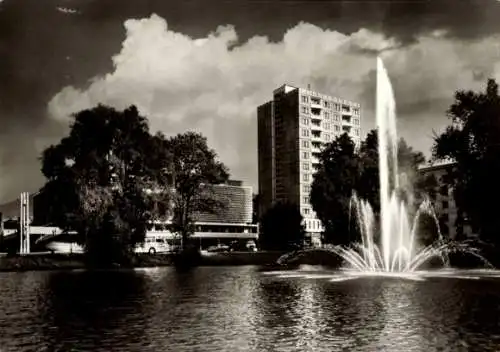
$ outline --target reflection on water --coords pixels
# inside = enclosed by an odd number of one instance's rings
[[[436,277],[423,282],[388,278],[367,278],[338,282],[311,275],[307,278],[264,275],[254,267],[208,267],[182,273],[175,272],[172,268],[148,269],[132,271],[0,273],[0,351],[7,351],[197,351],[479,351],[497,351],[500,344],[500,279],[466,280]]]

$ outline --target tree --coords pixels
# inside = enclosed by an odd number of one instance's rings
[[[353,142],[347,134],[343,134],[325,147],[320,157],[320,168],[314,176],[314,180],[311,188],[311,201],[314,210],[325,227],[325,242],[339,244],[347,244],[360,239],[352,220],[351,205],[351,200],[354,190],[361,199],[367,200],[373,208],[375,217],[375,224],[379,223],[380,208],[378,150],[378,137],[376,129],[368,133],[357,152]],[[425,161],[423,154],[415,151],[401,138],[398,144],[398,164],[400,173],[404,174],[406,182],[402,182],[404,187],[404,192],[400,192],[408,201],[414,203],[413,195],[416,190],[420,197],[426,190],[427,183],[423,183],[417,167]],[[412,186],[415,181],[419,187]]]
[[[208,147],[206,138],[200,134],[192,132],[188,132],[183,134],[179,134],[165,141],[167,149],[171,152],[173,160],[171,173],[173,180],[174,191],[173,198],[173,229],[181,236],[184,249],[188,246],[190,237],[194,232],[194,224],[196,220],[196,214],[200,212],[216,212],[226,205],[214,197],[213,190],[213,185],[224,183],[228,180],[229,175],[227,167],[221,162],[217,160],[217,153]]]
[[[425,213],[421,213],[417,226],[416,233],[416,239],[418,244],[422,246],[427,246],[433,243],[438,239],[439,230],[438,225],[442,226],[439,223],[437,224],[435,218],[431,214]]]
[[[449,184],[454,190],[454,197],[462,219],[467,214],[473,228],[478,231],[482,240],[498,245],[500,244],[500,238],[497,233],[500,226],[500,219],[494,205],[498,201],[500,194],[500,143],[500,97],[498,93],[498,84],[493,80],[489,78],[485,92],[477,93],[470,91],[456,91],[455,100],[447,112],[451,123],[441,135],[436,136],[433,148],[433,158],[437,160],[449,160],[455,162],[455,166],[446,179]]]
[[[325,243],[347,244],[353,240],[350,236],[349,219],[350,221],[350,202],[352,194],[359,182],[361,166],[359,158],[355,150],[355,145],[349,136],[344,133],[326,146],[320,156],[320,164],[319,168],[315,174],[311,187],[310,200],[314,210],[325,228],[324,239]]]
[[[287,202],[279,202],[275,204],[262,216],[259,239],[260,247],[266,250],[291,250],[301,248],[303,244],[305,236],[305,228],[302,222],[303,219],[298,206],[295,204]]]
[[[434,174],[430,173],[431,174],[418,174],[416,179],[413,185],[414,194],[415,198],[415,203],[419,204],[426,199],[428,199],[434,204],[436,200],[437,196],[437,192],[439,185],[438,180]]]
[[[359,161],[360,165],[359,170],[359,179],[356,183],[356,191],[361,198],[368,201],[376,211],[378,215],[380,207],[379,180],[378,136],[376,130],[371,130],[367,135],[365,139],[361,144],[359,155]]]
[[[412,186],[413,192],[413,211],[416,211],[421,204],[425,201],[429,201],[432,207],[432,212],[435,208],[439,183],[436,177],[432,172],[428,174],[417,174],[416,180]],[[428,245],[438,239],[439,230],[444,231],[446,225],[444,221],[438,221],[439,227],[438,228],[433,214],[429,214],[429,208],[428,211],[421,214],[417,224],[416,239],[420,245]]]
[[[426,197],[426,193],[432,190],[425,188],[430,184],[422,181],[423,175],[418,171],[419,166],[426,162],[423,153],[416,151],[401,137],[398,144],[398,163],[399,183],[399,195],[404,202],[415,212],[422,200]]]
[[[158,175],[157,164],[161,158],[155,147],[154,140],[149,133],[147,119],[139,115],[137,109],[133,106],[121,112],[109,107],[100,105],[92,109],[84,110],[74,115],[74,119],[69,135],[61,140],[59,144],[48,147],[42,154],[42,172],[48,180],[43,189],[49,206],[48,213],[51,222],[65,230],[73,230],[77,232],[77,241],[84,246],[89,260],[93,265],[105,266],[114,263],[125,263],[129,258],[137,243],[144,241],[148,221],[152,219],[155,202],[167,202],[167,192],[150,192],[159,188],[162,180]]]

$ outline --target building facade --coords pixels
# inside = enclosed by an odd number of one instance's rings
[[[453,169],[455,163],[451,162],[445,162],[419,167],[419,173],[425,176],[430,175],[434,176],[437,182],[437,187],[434,199],[431,199],[434,205],[434,210],[439,221],[441,234],[452,239],[457,239],[457,235],[460,231],[465,238],[474,238],[476,235],[469,224],[466,216],[464,215],[463,224],[457,223],[458,211],[453,194],[453,188],[447,185],[442,179]]]
[[[252,187],[243,185],[242,181],[229,180],[226,184],[211,185],[209,188],[210,195],[215,200],[220,202],[222,206],[214,212],[209,213],[207,212],[195,214],[198,222],[208,223],[212,222],[221,223],[230,223],[251,224],[252,222],[253,209],[252,194]]]
[[[251,240],[255,242],[258,238],[258,226],[252,223],[253,208],[252,197],[252,187],[246,186],[240,181],[229,180],[226,184],[210,185],[207,189],[212,197],[224,205],[212,213],[200,213],[193,215],[196,220],[194,238],[198,239],[201,248],[222,244],[230,244],[236,241],[244,243]],[[33,218],[30,224],[31,232],[35,238],[44,237],[47,241],[53,239],[60,240],[64,235],[61,229],[51,226],[48,210],[48,200],[44,192],[41,191],[31,195],[33,206],[30,210]],[[176,237],[172,230],[172,222],[169,217],[162,221],[155,221],[148,224],[148,235],[163,234],[172,238]],[[6,226],[9,235],[14,235],[17,231],[19,220],[12,220],[12,226]],[[14,202],[17,206],[17,213],[13,210],[10,215],[14,218],[19,218],[19,200]]]
[[[299,205],[304,219],[306,230],[310,235],[319,235],[324,229],[312,208],[309,199],[311,185],[314,173],[319,165],[319,156],[324,145],[344,133],[348,133],[358,147],[361,143],[361,109],[360,104],[316,92],[309,89],[298,88],[286,84],[273,91],[273,99],[257,108],[258,122],[258,158],[259,214],[264,214],[275,202],[290,202]]]
[[[230,245],[240,241],[243,245],[245,241],[258,240],[258,226],[252,223],[253,207],[252,196],[253,198],[252,187],[243,185],[242,181],[229,180],[226,184],[211,185],[206,189],[212,199],[221,202],[221,207],[217,208],[212,212],[201,212],[194,215],[195,221],[195,231],[192,237],[199,240],[199,244],[202,249],[221,244]],[[172,233],[172,222],[170,218],[164,221],[156,221],[150,224],[148,233]]]

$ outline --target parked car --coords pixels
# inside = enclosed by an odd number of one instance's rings
[[[257,247],[255,241],[253,240],[249,240],[248,242],[247,240],[246,247],[248,251],[253,251],[253,252],[257,251]]]
[[[220,244],[216,246],[212,246],[208,247],[206,251],[209,252],[228,252],[231,250],[229,246],[221,244]]]

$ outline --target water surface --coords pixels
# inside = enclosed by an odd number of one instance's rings
[[[7,351],[250,351],[427,351],[499,351],[500,345],[500,279],[494,277],[474,280],[446,277],[437,277],[419,281],[383,277],[331,282],[327,272],[300,272],[296,275],[264,274],[255,266],[241,267],[202,267],[182,274],[171,268],[137,270],[133,271],[0,273],[0,351]]]

